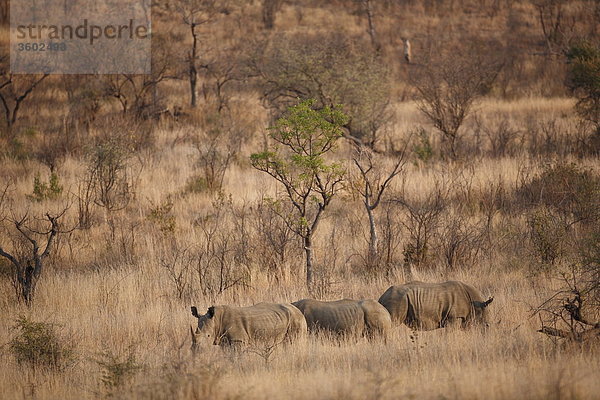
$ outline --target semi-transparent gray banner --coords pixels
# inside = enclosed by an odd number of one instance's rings
[[[11,72],[31,74],[38,73],[61,74],[151,74],[151,0],[10,0],[10,42]]]

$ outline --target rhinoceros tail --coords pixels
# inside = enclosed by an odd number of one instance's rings
[[[488,300],[482,303],[482,307],[486,307],[493,302],[494,298],[492,297],[491,296]]]

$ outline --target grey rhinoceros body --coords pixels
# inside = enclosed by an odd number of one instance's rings
[[[478,290],[464,283],[457,281],[449,281],[441,283],[425,283],[416,281],[397,286],[392,286],[380,297],[379,301],[389,312],[393,323],[398,324],[404,323],[412,329],[425,330],[431,330],[444,327],[449,324],[459,323],[464,326],[471,321],[486,323],[487,306],[492,302],[492,298],[486,301]]]
[[[223,345],[239,343],[251,344],[256,343],[270,343],[275,344],[288,339],[292,339],[306,335],[307,325],[304,317],[300,311],[290,304],[260,303],[249,307],[219,306],[210,307],[205,315],[198,315],[196,307],[192,307],[192,313],[198,320],[198,326],[192,336],[194,344],[202,337],[207,339],[216,345]]]
[[[391,319],[387,310],[380,304],[373,300],[351,300],[347,299],[335,301],[321,301],[310,299],[304,299],[291,303],[303,313],[310,330],[321,329],[326,330],[340,334],[353,335],[363,335],[372,336],[379,335],[386,338],[391,327]]]

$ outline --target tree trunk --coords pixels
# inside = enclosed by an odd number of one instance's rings
[[[24,300],[27,305],[31,305],[33,295],[35,288],[35,284],[37,280],[34,270],[31,266],[27,266],[24,271],[21,285],[22,287],[22,295]]]
[[[191,105],[192,107],[196,107],[197,103],[197,71],[194,65],[190,65],[190,79],[191,101]]]
[[[377,36],[373,18],[373,14],[371,2],[370,0],[364,0],[365,10],[367,15],[368,23],[368,31],[374,50],[378,53],[381,47],[377,39]]]
[[[191,107],[196,107],[197,103],[197,75],[198,75],[196,63],[197,59],[197,45],[198,41],[194,23],[192,23],[191,28],[192,40],[193,38],[192,49],[189,58],[189,73],[191,96]]]
[[[370,237],[368,259],[368,266],[374,266],[378,259],[378,237],[373,210],[370,206],[365,204],[367,211],[369,219],[370,233]]]
[[[304,243],[304,247],[306,258],[306,281],[307,287],[309,291],[313,288],[313,265],[312,258],[313,256],[311,238],[312,234],[310,233],[303,238]]]
[[[263,0],[263,7],[262,11],[263,15],[263,21],[265,29],[270,30],[274,28],[276,13],[280,5],[280,0]]]

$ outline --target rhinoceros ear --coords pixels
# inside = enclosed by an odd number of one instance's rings
[[[191,307],[191,312],[194,317],[199,318],[198,312],[196,307],[194,306]]]
[[[208,308],[207,313],[210,319],[211,318],[214,316],[214,306],[212,306]]]
[[[493,297],[491,297],[481,305],[485,308],[486,307],[494,301]]]

